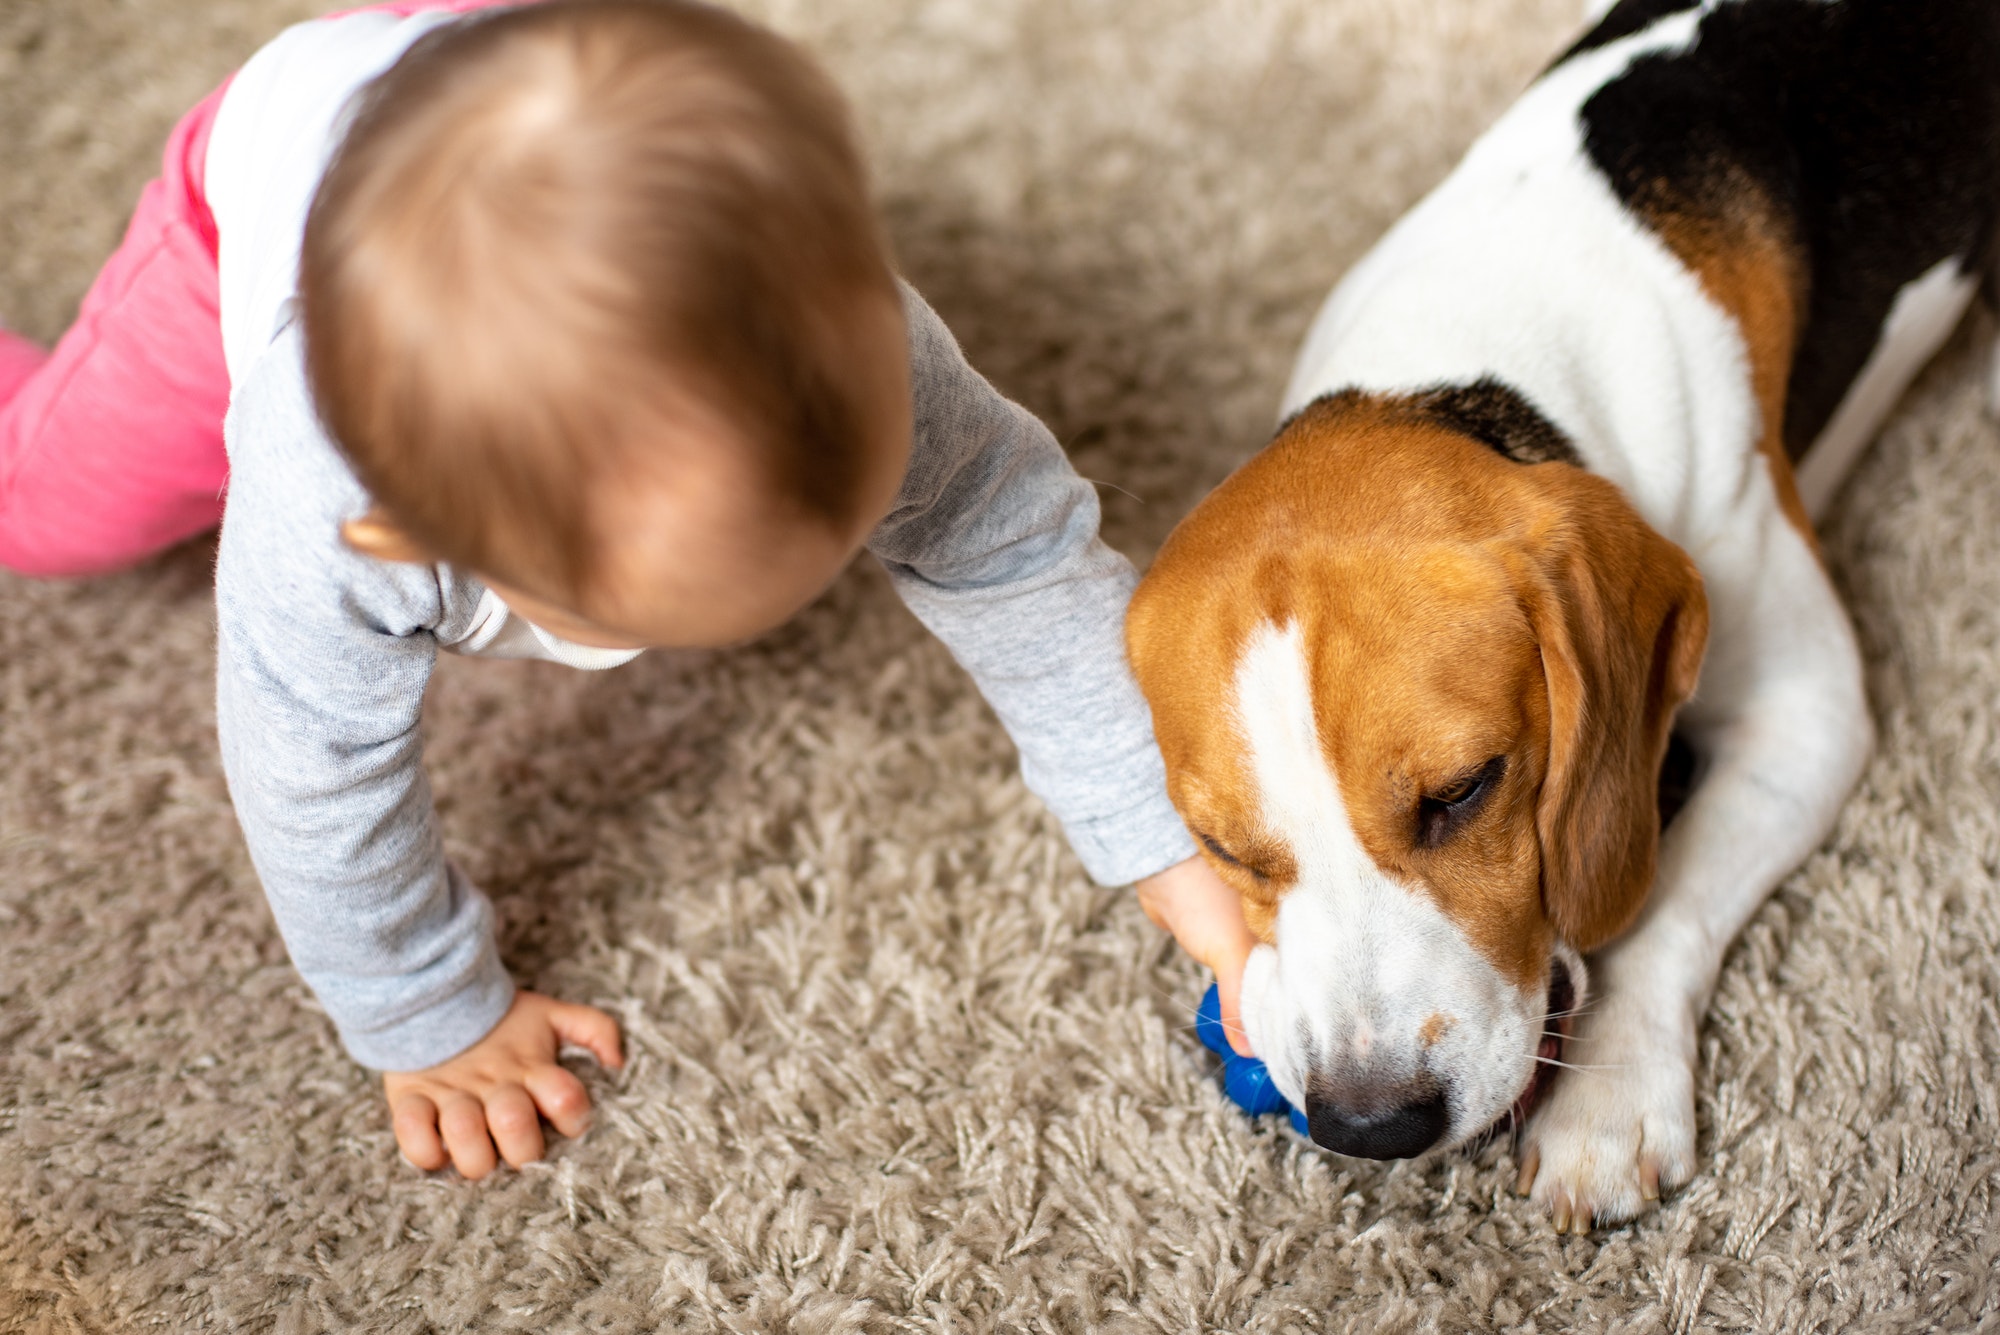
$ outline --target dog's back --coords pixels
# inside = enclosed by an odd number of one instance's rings
[[[1698,543],[1713,500],[1659,489],[1661,470],[1720,478],[1715,453],[1756,445],[1772,460],[1782,502],[1800,524],[1823,507],[1898,395],[1955,325],[1992,258],[2000,210],[2000,4],[1977,0],[1626,0],[1553,65],[1468,154],[1461,167],[1363,259],[1331,297],[1296,368],[1285,409],[1346,388],[1391,392],[1493,379],[1516,390],[1574,439],[1587,465],[1616,480],[1669,536]],[[1687,471],[1660,462],[1676,454],[1699,460]]]
[[[1563,60],[1608,46],[1674,13],[1704,9],[1692,46],[1640,56],[1581,105],[1582,144],[1619,199],[1704,276],[1718,267],[1717,248],[1774,248],[1785,267],[1795,338],[1783,403],[1782,443],[1815,510],[1915,368],[1909,351],[1883,348],[1904,370],[1885,386],[1863,375],[1905,291],[1905,324],[1924,315],[1926,276],[1939,295],[1964,288],[1990,264],[2000,200],[2000,7],[1985,0],[1748,0],[1702,6],[1675,0],[1625,0]],[[1962,297],[1927,322],[1942,329],[1894,331],[1921,344],[1915,363],[1930,355],[1962,305]],[[1853,389],[1868,409],[1835,421]]]

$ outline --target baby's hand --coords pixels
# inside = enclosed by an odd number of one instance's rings
[[[1189,955],[1213,971],[1217,980],[1223,1029],[1232,1047],[1242,1056],[1252,1055],[1240,1018],[1239,1004],[1243,971],[1256,941],[1244,921],[1240,895],[1197,855],[1135,884],[1141,907],[1155,924],[1170,932]]]
[[[385,1073],[383,1079],[399,1149],[412,1164],[429,1171],[451,1162],[466,1179],[479,1180],[496,1168],[495,1149],[514,1168],[541,1158],[545,1148],[538,1112],[567,1137],[579,1137],[591,1123],[590,1100],[580,1081],[555,1061],[559,1047],[565,1042],[588,1048],[602,1064],[615,1069],[624,1066],[617,1022],[603,1011],[520,990],[500,1023],[473,1047],[446,1062],[421,1071]]]

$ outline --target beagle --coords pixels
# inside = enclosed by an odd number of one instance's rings
[[[1516,1114],[1523,1189],[1549,1208],[1559,1231],[1629,1217],[1694,1171],[1696,1038],[1725,950],[1763,899],[1827,835],[1873,744],[1857,640],[1820,556],[1811,523],[1913,375],[1956,325],[1988,260],[2000,198],[2000,7],[1989,0],[1624,0],[1560,58],[1338,285],[1318,315],[1293,372],[1277,437],[1178,526],[1132,600],[1129,657],[1151,707],[1174,801],[1216,869],[1237,888],[1258,941],[1243,981],[1245,1035],[1323,1148],[1393,1159],[1474,1140]],[[1692,788],[1663,835],[1658,795],[1671,732],[1693,752]]]

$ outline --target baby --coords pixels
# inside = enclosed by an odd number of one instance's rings
[[[0,334],[0,563],[30,574],[79,574],[126,564],[218,521],[218,712],[224,765],[245,837],[290,953],[357,1061],[382,1071],[398,1144],[412,1163],[475,1177],[543,1154],[542,1116],[566,1136],[588,1125],[589,1097],[555,1056],[566,1041],[620,1065],[619,1028],[605,1012],[515,989],[497,956],[488,901],[443,857],[421,761],[419,707],[437,651],[612,668],[649,646],[724,646],[779,625],[816,596],[863,546],[883,562],[899,594],[971,672],[1021,750],[1024,778],[1058,816],[1088,872],[1104,884],[1137,882],[1146,911],[1222,977],[1229,1016],[1248,941],[1235,894],[1193,857],[1120,644],[1132,570],[1098,538],[1098,503],[1045,429],[974,373],[935,314],[893,274],[840,95],[806,57],[769,31],[687,0],[563,0],[474,14],[481,0],[417,1],[306,23],[283,34],[182,122],[121,246],[53,353]]]

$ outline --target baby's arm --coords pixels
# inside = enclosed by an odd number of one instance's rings
[[[1169,800],[1146,704],[1132,681],[1123,652],[1123,616],[1136,578],[1128,562],[1101,542],[1096,490],[1075,473],[1056,441],[1035,416],[1001,396],[967,364],[946,327],[914,292],[907,290],[916,432],[910,474],[897,505],[870,542],[905,601],[971,673],[1020,749],[1023,778],[1061,820],[1088,872],[1102,884],[1135,883],[1146,914],[1217,974],[1232,1042],[1241,1042],[1235,1012],[1242,968],[1253,942],[1243,922],[1239,897],[1200,859]]]
[[[467,1177],[491,1171],[495,1139],[510,1162],[539,1155],[541,1133],[523,1106],[538,1105],[566,1133],[579,1128],[589,1105],[580,1085],[553,1060],[559,1040],[581,1041],[610,1065],[618,1064],[617,1026],[601,1012],[516,993],[497,955],[488,901],[445,859],[434,821],[418,731],[423,692],[434,662],[443,595],[433,569],[368,561],[339,542],[337,523],[367,503],[312,415],[293,333],[281,336],[237,388],[230,416],[231,480],[218,561],[218,723],[224,763],[239,821],[288,949],[357,1061],[388,1072],[391,1091],[419,1094],[431,1107],[407,1100],[396,1108],[398,1140],[407,1156],[424,1167],[442,1166],[438,1136]]]
[[[1192,855],[1192,842],[1169,800],[1147,707],[1126,666],[1122,621],[1136,578],[1129,562],[1100,540],[1097,492],[1076,474],[1051,434],[1031,413],[1004,398],[967,364],[946,327],[912,290],[905,289],[916,427],[910,469],[902,494],[869,543],[908,606],[970,672],[1020,750],[1023,779],[1058,817],[1089,873],[1102,884],[1134,883]]]

